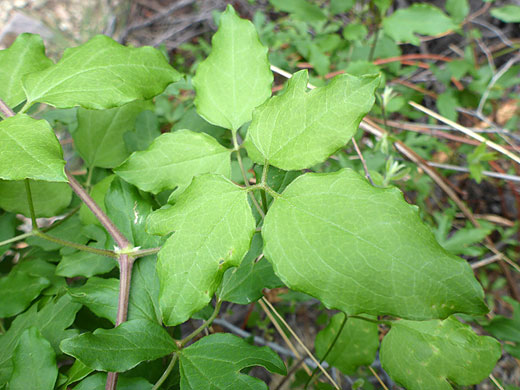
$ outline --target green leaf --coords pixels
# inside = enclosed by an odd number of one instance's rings
[[[273,78],[267,56],[268,49],[260,43],[257,32],[250,21],[239,18],[232,6],[228,5],[225,12],[220,16],[219,29],[212,39],[212,50],[207,59],[199,64],[193,82],[196,93],[195,103],[198,113],[210,123],[236,131],[244,123],[250,121],[253,109],[265,101],[271,94],[271,85]]]
[[[307,70],[296,72],[289,81],[285,92],[281,95],[272,98],[255,110],[245,141],[245,146],[251,159],[262,166],[266,160],[272,165],[285,170],[305,169],[323,161],[329,156],[348,142],[355,133],[362,118],[372,107],[374,100],[374,92],[379,83],[379,77],[373,75],[360,78],[345,74],[336,77],[326,86],[306,92],[308,79]]]
[[[50,286],[41,291],[43,295],[53,296],[65,290],[67,285],[65,279],[59,276],[55,275],[56,266],[53,264],[38,257],[39,255],[37,251],[33,258],[31,253],[16,265],[17,272],[23,272],[31,275],[45,278],[50,281]]]
[[[117,383],[117,390],[151,390],[153,386],[149,382],[142,378],[130,377],[119,376]],[[90,376],[79,383],[73,390],[100,390],[105,388],[107,377],[107,373],[97,373]]]
[[[63,388],[67,389],[69,385],[75,382],[79,381],[84,378],[88,375],[93,371],[92,369],[87,367],[79,360],[76,360],[66,373],[66,379],[63,383]]]
[[[384,32],[396,41],[403,43],[410,43],[417,46],[420,44],[420,39],[414,34],[431,35],[438,35],[457,28],[457,25],[438,8],[428,4],[417,4],[417,3],[405,9],[400,9],[388,17],[383,20],[383,28]]]
[[[263,243],[260,234],[255,234],[252,241],[251,248],[242,261],[239,267],[228,269],[225,273],[218,294],[221,300],[235,303],[245,305],[260,299],[264,288],[272,288],[281,287],[284,285],[275,274],[271,265],[264,257],[256,261],[262,252]]]
[[[483,292],[467,262],[447,253],[436,241],[429,227],[420,220],[416,206],[409,205],[397,188],[374,188],[361,176],[353,170],[345,169],[337,172],[325,174],[306,174],[299,177],[288,186],[281,196],[275,199],[265,218],[262,230],[265,257],[272,262],[275,272],[288,287],[318,297],[327,307],[338,309],[350,315],[364,313],[374,315],[392,315],[409,319],[445,318],[453,313],[483,314],[488,311],[483,301]]]
[[[512,318],[509,318],[499,315],[493,317],[489,324],[484,326],[485,330],[495,337],[506,342],[504,347],[506,351],[515,357],[520,359],[520,303],[509,297],[503,297],[513,308],[513,314]]]
[[[310,22],[315,21],[326,20],[327,18],[319,6],[307,0],[269,0],[270,3],[279,10],[289,13],[293,15],[300,20]],[[348,8],[348,4],[351,1],[346,1]],[[337,4],[335,7],[338,8]]]
[[[144,258],[137,260],[132,270],[131,292],[129,300],[128,316],[129,320],[138,319],[145,319],[152,322],[160,323],[161,316],[158,304],[159,284],[155,270],[155,260],[153,256],[149,256]],[[119,291],[119,280],[114,278],[104,279],[96,277],[90,277],[83,286],[69,289],[69,293],[75,301],[87,307],[95,314],[100,317],[105,318],[115,324],[117,312],[117,307]]]
[[[128,152],[133,152],[147,149],[150,146],[154,139],[161,135],[161,133],[157,116],[153,111],[146,110],[138,114],[135,121],[135,129],[131,131],[126,132],[123,136]]]
[[[185,390],[216,389],[267,390],[267,385],[260,380],[241,373],[244,368],[255,366],[261,366],[274,373],[285,375],[286,371],[285,365],[276,353],[267,347],[260,347],[253,346],[236,336],[229,334],[220,333],[207,336],[190,346],[182,350],[179,361],[181,380],[181,389]]]
[[[70,108],[77,105],[92,109],[106,109],[123,105],[137,99],[147,100],[161,93],[167,85],[180,79],[180,74],[170,66],[161,52],[151,47],[134,48],[122,46],[110,38],[104,35],[98,35],[78,47],[66,49],[63,56],[58,63],[44,70],[32,73],[23,78],[23,85],[29,105],[37,102],[46,103],[59,108]]]
[[[57,267],[55,274],[66,277],[75,277],[79,276],[90,277],[94,275],[107,273],[113,269],[117,264],[115,259],[83,251],[74,251],[74,252],[64,255]],[[93,225],[83,227],[83,233],[92,240],[88,246],[100,249],[107,249],[107,233],[103,228]]]
[[[93,167],[114,168],[123,162],[130,154],[127,149],[123,138],[124,134],[134,128],[135,122],[138,115],[143,111],[153,107],[150,102],[140,101],[135,101],[118,107],[105,110],[91,110],[82,108],[78,109],[78,129],[72,134],[76,148],[88,166]]]
[[[85,306],[93,312],[97,316],[107,319],[115,324],[117,313],[117,306],[119,290],[119,280],[114,278],[105,279],[97,277],[90,277],[84,285],[79,287],[71,288],[68,291],[74,301],[79,303]]]
[[[341,13],[343,13],[349,11],[355,4],[355,0],[331,0],[330,3],[330,12],[334,15]]]
[[[465,19],[468,14],[470,10],[469,3],[468,5],[468,0],[447,0],[445,5],[446,11],[450,14],[452,18],[455,23],[461,23]]]
[[[48,390],[53,390],[58,374],[55,353],[49,342],[42,335],[36,327],[31,327],[23,332],[13,354],[13,369],[11,378],[9,381],[9,390],[25,390],[29,389]]]
[[[18,271],[18,267],[14,267],[8,275],[0,278],[0,302],[2,302],[0,306],[0,318],[4,318],[13,316],[21,312],[29,306],[32,301],[40,295],[41,291],[50,285],[50,281],[46,278],[34,275],[24,272]]]
[[[381,352],[381,362],[384,369],[393,379],[410,390],[430,389],[451,390],[450,382],[465,386],[478,384],[490,374],[501,354],[501,347],[497,340],[486,336],[477,336],[468,325],[463,324],[451,317],[443,321],[437,320],[418,322],[402,320],[393,323],[390,331],[382,341]]]
[[[350,375],[354,374],[359,366],[369,366],[374,361],[379,344],[378,331],[378,326],[374,323],[354,318],[349,318],[341,332],[340,335],[325,360],[330,365],[336,367],[345,374]],[[316,355],[319,359],[322,359],[339,332],[345,316],[343,313],[338,313],[332,317],[327,327],[320,331],[316,337],[315,343]]]
[[[447,91],[439,94],[436,104],[440,114],[444,116],[453,121],[457,121],[458,113],[456,109],[460,104],[458,100],[452,91]]]
[[[61,147],[50,125],[44,120],[36,120],[24,114],[18,114],[0,122],[0,179],[11,180],[33,179],[38,180],[64,182],[68,181],[64,172],[65,163]]]
[[[25,94],[22,88],[22,78],[25,74],[45,69],[53,65],[53,62],[45,56],[45,48],[41,37],[35,34],[23,33],[18,36],[13,44],[8,49],[0,51],[0,98],[13,109],[26,99]]]
[[[148,229],[153,234],[165,234],[175,231],[162,248],[158,255],[157,271],[160,282],[160,295],[159,300],[165,325],[174,325],[184,322],[193,314],[207,305],[221,281],[223,273],[227,268],[239,265],[249,248],[255,229],[255,222],[248,202],[246,190],[236,185],[222,176],[208,174],[194,178],[190,186],[181,194],[173,207],[153,213],[148,220]]]
[[[120,166],[115,170],[116,174],[125,180],[137,186],[142,190],[156,194],[164,190],[180,187],[180,192],[188,186],[194,176],[206,173],[215,173],[230,177],[230,160],[231,150],[222,146],[212,137],[203,133],[196,133],[189,130],[179,130],[172,133],[163,134],[155,140],[146,151],[135,152]]]
[[[72,197],[72,191],[67,183],[58,183],[42,181],[36,181],[30,180],[30,186],[36,217],[52,217],[57,215],[70,204]],[[29,207],[27,201],[26,189],[24,181],[6,181],[0,180],[0,208],[15,213],[19,213],[29,217],[30,213]]]
[[[97,183],[91,188],[90,195],[100,208],[106,213],[106,209],[104,200],[105,196],[109,189],[112,181],[116,176],[114,175],[109,175]],[[79,215],[82,223],[86,225],[91,224],[102,226],[99,221],[88,207],[86,204],[82,203],[80,209]]]
[[[76,358],[89,367],[99,371],[123,372],[132,368],[141,362],[156,359],[171,353],[177,348],[175,343],[164,328],[157,324],[143,319],[138,319],[125,322],[113,329],[98,329],[92,333],[85,333],[62,341],[60,347],[63,352]]]
[[[501,20],[507,23],[520,23],[520,6],[516,5],[506,5],[506,6],[495,8],[490,11],[491,15],[496,18]]]
[[[128,314],[129,318],[143,318],[161,324],[161,313],[159,305],[159,280],[156,270],[157,256],[148,256],[137,260],[133,267],[132,276],[130,302],[129,312]]]
[[[44,337],[50,342],[56,353],[60,353],[58,346],[61,340],[76,334],[76,330],[66,330],[73,322],[77,312],[81,307],[81,305],[73,302],[69,296],[66,295],[58,299],[57,297],[38,311],[38,303],[36,303],[25,312],[16,317],[7,331],[4,335],[0,337],[0,386],[9,380],[12,370],[12,354],[19,341],[20,337],[24,331],[32,326],[37,327]]]
[[[145,230],[146,219],[152,210],[152,201],[141,196],[137,188],[127,183],[117,176],[111,183],[109,190],[104,198],[108,216],[120,230],[122,234],[126,237],[136,246],[140,246],[145,248],[158,247],[161,241],[161,238],[148,234]]]

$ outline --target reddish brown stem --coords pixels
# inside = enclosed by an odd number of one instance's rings
[[[120,249],[125,249],[131,246],[129,242],[114,224],[97,204],[90,196],[88,193],[74,177],[68,172],[66,172],[67,176],[69,180],[69,184],[74,191],[78,196],[87,206],[93,213],[100,222],[103,225],[114,240]]]

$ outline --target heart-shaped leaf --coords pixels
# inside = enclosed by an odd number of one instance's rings
[[[453,313],[484,314],[487,309],[482,299],[483,292],[467,262],[448,253],[437,243],[429,227],[420,220],[417,208],[406,203],[401,192],[395,188],[383,189],[373,187],[361,176],[348,168],[331,174],[306,174],[293,181],[280,196],[275,199],[266,216],[262,230],[265,257],[272,262],[276,273],[288,287],[316,296],[328,307],[338,309],[350,315],[362,313],[377,315],[392,315],[409,319],[445,318]]]

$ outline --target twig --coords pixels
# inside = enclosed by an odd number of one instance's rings
[[[490,379],[495,385],[499,390],[504,390],[504,389],[496,379],[493,375],[494,374],[490,374],[489,377]]]
[[[516,182],[520,182],[520,176],[499,173],[491,171],[483,171],[482,174],[486,176],[504,180]],[[427,161],[427,165],[434,167],[449,170],[461,172],[471,172],[468,168],[454,165],[437,163],[429,161]]]
[[[444,117],[429,109],[419,104],[412,101],[407,102],[415,108],[440,121],[451,126],[452,127],[473,138],[487,145],[493,149],[503,154],[511,159],[520,165],[520,157],[512,153],[501,146],[488,139],[487,139],[465,127]]]
[[[511,58],[501,67],[499,71],[494,74],[480,100],[476,111],[478,115],[482,115],[483,108],[489,96],[490,91],[496,83],[515,63],[520,60],[520,53]]]
[[[269,308],[273,312],[289,331],[296,340],[304,350],[309,357],[314,361],[323,373],[324,375],[331,383],[336,389],[340,390],[339,386],[313,355],[310,351],[301,340],[294,331],[287,323],[284,319],[273,306],[264,296],[259,301],[260,304],[265,303]]]
[[[373,374],[384,389],[385,390],[389,390],[388,388],[375,371],[370,365],[369,367],[368,367],[372,374]]]
[[[344,318],[339,329],[333,340],[328,347],[328,348],[323,356],[320,360],[320,364],[322,364],[328,356],[337,342],[347,322],[348,318],[348,316],[344,313],[343,312]],[[308,386],[317,372],[318,371],[318,367],[317,367],[313,370],[312,374],[307,381],[304,387],[304,390],[307,389]]]
[[[179,9],[195,3],[195,0],[182,0],[173,4],[173,5],[143,22],[137,23],[127,27],[122,33],[118,40],[121,43],[125,43],[128,36],[130,32],[147,27],[170,15]]]
[[[241,337],[246,338],[253,338],[254,342],[259,345],[263,345],[267,346],[282,355],[290,357],[297,359],[297,357],[292,351],[281,346],[276,343],[266,340],[258,336],[254,336],[250,333],[230,323],[224,319],[216,318],[213,323],[225,328]],[[318,367],[311,359],[307,358],[304,361],[306,365],[313,368]],[[321,365],[327,368],[328,366],[326,362]]]
[[[297,359],[301,359],[301,355],[296,349],[276,320],[263,302],[260,299],[258,302],[261,307],[272,323],[275,327],[279,334],[292,352]],[[306,364],[302,364],[304,369],[309,376],[312,372]]]
[[[365,176],[372,186],[375,186],[374,182],[373,182],[371,177],[365,160],[361,152],[355,139],[356,138],[352,138],[352,141],[355,149],[362,163],[365,174]]]

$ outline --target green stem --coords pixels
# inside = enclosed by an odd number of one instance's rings
[[[152,390],[158,390],[162,384],[163,384],[170,374],[174,367],[178,357],[177,353],[174,353],[168,366],[162,375],[152,388]]]
[[[38,230],[38,226],[37,223],[36,218],[32,196],[29,179],[25,179],[25,185],[27,197],[28,205],[29,207],[32,224],[32,230]]]
[[[6,331],[4,326],[3,323],[3,319],[0,319],[0,334],[5,334]]]
[[[266,192],[265,188],[267,185],[267,174],[269,167],[269,162],[265,161],[262,173],[261,183],[264,187],[261,193],[262,204],[264,213],[267,214],[268,208]]]
[[[0,247],[1,247],[8,244],[19,241],[32,236],[36,234],[35,233],[34,231],[30,231],[32,232],[25,233],[11,238],[0,242]]]
[[[162,248],[160,247],[155,247],[157,248],[152,248],[142,249],[136,250],[128,254],[134,258],[138,258],[147,256],[155,254],[159,252]]]
[[[30,107],[31,106],[31,102],[27,101],[26,102],[22,108],[19,112],[20,113],[26,113]]]
[[[348,317],[344,312],[344,318],[342,322],[338,332],[332,342],[329,346],[325,354],[321,359],[320,362],[321,366],[329,354],[339,338],[346,324]],[[307,389],[308,386],[319,369],[318,365],[313,371],[311,375],[307,381],[304,387],[304,390]]]
[[[0,242],[0,247],[14,242],[20,241],[24,239],[35,235],[35,231],[30,231],[32,232],[25,233]],[[40,229],[40,231],[45,232],[49,231],[53,229],[58,226],[69,218],[76,212],[79,210],[79,206],[75,208],[63,218],[53,223],[52,225],[42,229]]]
[[[91,247],[84,245],[65,240],[55,237],[49,235],[41,231],[37,230],[33,231],[33,235],[52,242],[65,246],[77,249],[78,250],[93,253],[95,254],[113,258],[117,258],[119,256],[115,252],[108,250]]]
[[[232,131],[232,137],[234,149],[237,155],[237,161],[239,165],[244,181],[246,188],[249,188],[250,186],[240,153],[240,146],[237,139],[236,131]],[[250,197],[257,210],[263,219],[265,216],[265,214],[255,197],[253,192],[249,192]]]
[[[220,310],[222,303],[222,301],[218,300],[217,301],[214,311],[208,320],[205,321],[202,325],[180,341],[180,346],[183,347],[190,341],[203,331],[203,330],[209,326],[210,326],[213,321],[217,316]]]

